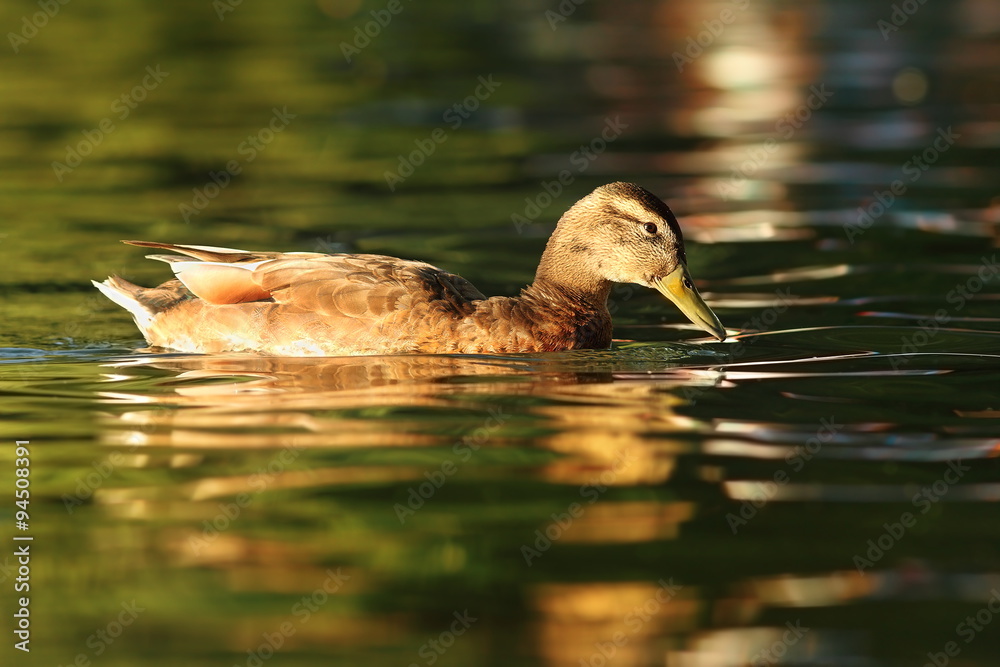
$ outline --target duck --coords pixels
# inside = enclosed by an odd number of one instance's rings
[[[130,313],[149,346],[194,354],[241,352],[275,356],[329,356],[404,354],[509,354],[609,348],[612,342],[612,320],[607,303],[614,283],[630,283],[654,289],[674,303],[693,324],[723,342],[728,333],[698,291],[689,273],[680,224],[665,202],[638,184],[618,182],[600,186],[571,206],[559,220],[544,249],[533,281],[516,296],[485,296],[466,279],[424,262],[371,254],[333,254],[310,252],[260,252],[221,247],[127,240],[122,243],[171,253],[146,255],[169,265],[175,277],[153,288],[141,287],[115,274],[92,284],[113,302]]]

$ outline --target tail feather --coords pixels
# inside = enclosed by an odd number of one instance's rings
[[[166,243],[131,240],[124,240],[123,243],[135,246],[168,250],[180,253],[200,260],[230,263],[259,259],[266,255],[274,253],[254,253],[243,250],[210,246],[172,244]],[[162,255],[157,255],[150,258],[166,261]]]
[[[110,276],[103,282],[91,281],[94,286],[113,302],[130,312],[140,330],[145,334],[149,327],[155,314],[153,310],[138,300],[137,293],[142,288],[127,281],[117,276]]]
[[[148,259],[167,263],[182,262],[186,262],[191,261],[191,258],[187,256],[175,255],[151,254],[144,256]]]
[[[249,280],[250,273],[261,263],[281,254],[270,252],[258,253],[235,249],[210,246],[173,244],[147,241],[125,240],[126,244],[175,252],[181,255],[158,254],[148,255],[150,259],[167,262],[178,276],[183,271],[187,279],[198,284],[198,276],[215,271],[210,275],[227,277],[221,283],[220,289],[238,292],[235,297],[227,292],[217,301],[210,298],[214,293],[200,295],[211,303],[236,303],[269,298],[270,294],[262,290]],[[136,285],[118,276],[112,275],[102,282],[91,281],[94,286],[110,300],[128,311],[145,337],[149,340],[149,331],[158,315],[181,302],[196,296],[181,280],[173,279],[151,289]]]
[[[172,280],[154,288],[145,288],[134,284],[118,276],[108,276],[104,282],[91,281],[93,285],[112,301],[131,313],[137,325],[145,336],[155,316],[179,302],[192,296],[179,280]]]

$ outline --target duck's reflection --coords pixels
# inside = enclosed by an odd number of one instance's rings
[[[743,664],[775,646],[803,660],[836,653],[833,643],[857,655],[856,637],[814,632],[804,641],[787,642],[785,620],[797,628],[793,597],[807,594],[831,606],[867,594],[856,576],[836,574],[791,582],[787,577],[731,583],[712,593],[703,583],[684,581],[678,563],[666,559],[641,566],[642,579],[619,578],[615,570],[589,569],[584,579],[558,577],[560,559],[570,550],[616,549],[617,554],[679,539],[700,513],[696,494],[677,493],[690,479],[673,480],[683,458],[700,455],[691,434],[716,428],[678,413],[684,386],[718,384],[720,374],[682,367],[636,365],[622,373],[622,359],[594,354],[563,357],[359,357],[315,360],[249,357],[151,356],[119,362],[108,379],[122,389],[102,394],[113,411],[104,434],[106,444],[128,448],[133,467],[167,467],[184,474],[179,482],[99,488],[93,498],[107,513],[156,525],[169,521],[159,545],[175,567],[213,569],[231,591],[299,595],[334,564],[349,575],[342,621],[356,625],[358,633],[342,642],[375,646],[387,636],[369,631],[380,627],[401,642],[422,631],[417,614],[365,610],[370,601],[410,595],[416,581],[468,571],[475,559],[511,564],[493,574],[516,585],[518,594],[492,611],[512,618],[527,652],[546,665]],[[501,511],[468,490],[499,476],[526,499],[506,499]],[[253,465],[238,465],[242,457],[252,457]],[[765,614],[782,621],[760,623]],[[237,462],[232,472],[219,462]],[[315,640],[326,641],[318,624]]]
[[[171,376],[142,384],[148,391],[105,391],[98,393],[107,403],[135,407],[116,414],[106,435],[108,444],[184,447],[190,449],[229,447],[359,447],[432,445],[455,435],[455,430],[434,427],[450,420],[459,422],[461,435],[478,441],[491,436],[512,417],[542,425],[553,435],[543,439],[553,451],[602,458],[634,442],[637,433],[668,433],[693,428],[697,423],[672,412],[680,400],[666,391],[684,379],[710,385],[713,377],[678,375],[657,382],[616,382],[613,359],[581,355],[571,363],[541,359],[435,355],[314,359],[262,357],[177,355],[133,359],[116,364],[110,379],[120,386],[148,377],[152,369],[170,371]],[[658,450],[670,450],[670,444],[660,441]]]
[[[812,572],[810,576],[730,577],[718,584],[686,579],[692,549],[742,547],[718,513],[715,528],[703,517],[733,484],[724,458],[755,444],[734,440],[749,425],[716,417],[711,425],[678,413],[687,392],[742,380],[738,374],[618,353],[548,357],[364,357],[324,359],[150,355],[116,363],[106,382],[117,390],[101,393],[110,410],[103,441],[123,454],[125,467],[144,468],[143,484],[107,484],[92,496],[102,512],[157,527],[155,544],[174,567],[214,571],[229,592],[300,596],[332,566],[349,574],[351,582],[336,594],[348,597],[330,623],[352,625],[358,632],[336,640],[350,646],[378,646],[389,636],[402,643],[424,632],[420,617],[405,601],[427,585],[437,589],[489,569],[489,589],[477,602],[506,618],[529,654],[545,665],[616,664],[741,665],[779,650],[804,663],[831,655],[851,660],[866,653],[860,633],[814,629],[799,636],[800,607],[836,607],[877,595],[876,575]],[[270,630],[275,620],[245,620],[250,636]],[[567,559],[594,553],[604,554],[564,572]],[[325,623],[310,626],[315,641],[330,642]],[[686,549],[657,549],[654,561],[652,545],[676,544],[685,537]],[[466,605],[470,591],[448,596]],[[755,435],[773,445],[788,439]],[[516,593],[497,597],[497,584]],[[732,440],[721,450],[720,433]]]
[[[119,409],[102,435],[106,445],[128,446],[135,466],[149,465],[152,457],[174,468],[196,468],[216,452],[273,451],[266,466],[267,490],[424,480],[429,468],[460,466],[483,449],[524,448],[555,454],[532,465],[528,474],[538,481],[603,490],[612,487],[661,484],[670,478],[677,456],[691,447],[671,435],[699,429],[698,423],[673,411],[681,400],[668,390],[683,380],[709,385],[715,379],[704,374],[685,376],[682,368],[667,379],[643,382],[616,381],[612,359],[596,353],[555,361],[531,357],[408,356],[307,359],[269,357],[173,355],[134,358],[115,364],[114,384],[140,386],[143,390],[101,392],[105,401]],[[124,488],[99,492],[97,501],[115,504],[166,493],[181,501],[201,501],[259,491],[260,477],[214,473],[165,489]],[[434,451],[424,463],[402,455],[398,464],[338,465],[332,467],[292,465],[303,451],[369,451],[382,448]],[[600,541],[619,530],[635,534],[638,518],[646,514],[639,503],[629,508],[627,521],[600,520],[597,511],[576,532],[584,540],[592,524]]]
[[[711,385],[715,376],[659,366],[655,379],[636,382],[637,373],[617,374],[623,359],[595,353],[557,359],[429,356],[296,359],[229,356],[149,356],[120,361],[107,379],[122,388],[101,394],[113,412],[104,433],[105,444],[128,448],[133,467],[167,467],[184,473],[182,482],[98,489],[93,498],[107,513],[156,524],[171,516],[175,525],[164,533],[163,548],[176,566],[216,569],[234,591],[295,593],[303,587],[301,571],[318,577],[317,563],[343,563],[353,579],[345,592],[358,598],[384,593],[385,582],[372,584],[376,571],[396,582],[412,566],[418,544],[447,540],[452,550],[422,567],[447,570],[468,562],[470,548],[454,541],[456,500],[436,497],[436,478],[453,474],[467,485],[513,470],[536,488],[548,489],[533,503],[520,503],[518,528],[491,549],[516,554],[520,544],[531,544],[536,527],[545,534],[568,497],[579,505],[571,525],[559,528],[559,545],[622,545],[674,539],[695,513],[694,502],[622,497],[621,490],[664,485],[691,444],[674,436],[703,426],[673,410],[682,400],[669,390],[681,382]],[[548,663],[561,664],[590,645],[576,646],[612,621],[580,617],[648,599],[660,589],[643,584],[551,584],[526,591],[531,619],[524,630]],[[323,495],[322,512],[338,517],[321,533],[311,530],[304,543],[261,536],[290,521],[321,521],[286,504],[265,508],[288,494],[301,498]],[[648,655],[647,641],[675,624],[691,626],[697,602],[690,598],[643,626],[621,654]],[[372,503],[340,501],[337,494],[367,487],[380,496],[376,524],[371,525]],[[215,462],[237,456],[254,456],[255,464],[229,473]],[[534,452],[526,462],[504,463],[503,450]],[[323,461],[334,452],[350,453],[355,459]],[[359,552],[376,566],[357,566]],[[415,489],[417,509],[402,489]],[[570,619],[563,612],[580,607]],[[609,594],[618,606],[606,607]]]

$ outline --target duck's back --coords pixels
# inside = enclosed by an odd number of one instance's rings
[[[252,351],[280,355],[326,355],[392,353],[427,349],[427,341],[437,340],[436,330],[473,312],[484,296],[467,280],[425,263],[375,255],[300,253],[252,253],[236,250],[143,243],[149,246],[186,253],[187,257],[156,255],[151,257],[169,262],[178,279],[147,290],[116,277],[96,285],[132,312],[150,345],[190,352]]]
[[[148,257],[169,263],[177,278],[154,288],[143,288],[115,276],[95,285],[110,298],[130,311],[150,345],[197,353],[245,351],[284,356],[420,353],[508,353],[603,347],[610,345],[611,323],[606,308],[596,309],[533,286],[517,297],[487,298],[466,279],[425,263],[377,255],[251,252],[222,248],[143,242],[128,243],[173,251],[186,255],[152,255]]]
[[[321,255],[293,259],[285,258],[270,261],[255,269],[255,281],[272,296],[275,304],[261,315],[261,337],[275,337],[275,353],[292,354],[281,341],[326,341],[317,354],[380,354],[410,352],[435,353],[519,353],[609,347],[611,340],[611,320],[606,308],[593,309],[591,305],[527,288],[519,297],[486,297],[465,278],[424,263],[374,255]]]

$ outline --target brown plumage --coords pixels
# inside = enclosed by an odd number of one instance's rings
[[[615,183],[598,188],[571,207],[561,218],[546,247],[533,282],[516,297],[485,297],[467,280],[427,264],[378,255],[258,252],[221,248],[136,241],[124,243],[184,254],[148,256],[169,263],[177,278],[154,288],[142,288],[114,275],[94,285],[115,302],[129,310],[150,345],[189,352],[247,351],[286,356],[406,353],[508,353],[607,348],[613,331],[607,301],[612,282],[629,282],[655,288],[674,301],[693,322],[722,340],[726,332],[696,291],[687,272],[681,231],[670,209],[651,193],[633,184]]]

